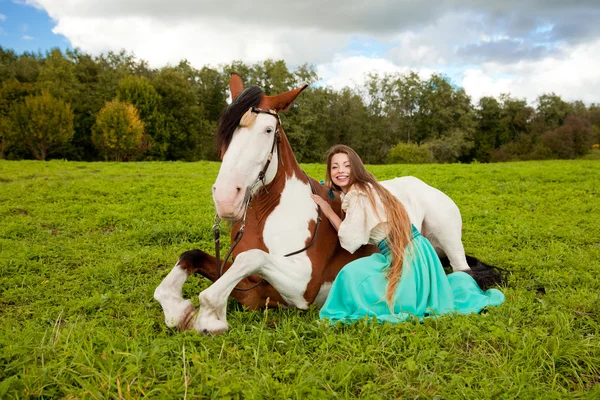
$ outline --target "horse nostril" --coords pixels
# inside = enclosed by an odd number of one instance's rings
[[[212,188],[213,194],[216,190],[216,185],[213,185]]]
[[[240,187],[235,188],[237,189],[237,193],[239,194],[242,190],[242,188]]]

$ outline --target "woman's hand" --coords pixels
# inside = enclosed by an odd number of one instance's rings
[[[333,226],[337,231],[341,223],[341,219],[333,210],[330,204],[326,200],[319,196],[311,193],[311,197],[316,204],[320,207],[323,213],[329,220]]]
[[[319,196],[315,194],[311,193],[311,197],[316,204],[321,207],[322,211],[328,216],[331,211],[332,213],[332,209],[330,205],[326,200]]]

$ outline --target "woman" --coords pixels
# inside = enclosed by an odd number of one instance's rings
[[[456,272],[446,275],[438,257],[429,241],[413,226],[403,205],[368,172],[357,153],[349,146],[337,145],[328,150],[326,183],[341,193],[342,199],[343,220],[334,212],[329,204],[319,196],[313,195],[313,199],[321,208],[338,233],[341,246],[352,253],[366,243],[378,244],[380,253],[356,260],[345,266],[335,279],[328,297],[320,312],[320,317],[335,322],[349,323],[367,317],[376,317],[378,321],[400,322],[413,317],[423,317],[454,312],[465,313],[479,312],[487,306],[503,304],[504,296],[499,290],[493,289],[483,292],[470,275],[464,272]]]

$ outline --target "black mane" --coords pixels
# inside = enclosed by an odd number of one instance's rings
[[[224,151],[229,146],[234,132],[238,126],[243,115],[247,112],[250,107],[257,107],[259,104],[263,95],[263,91],[258,86],[251,86],[239,94],[236,98],[226,109],[221,116],[216,139],[217,139],[217,150],[220,152]]]

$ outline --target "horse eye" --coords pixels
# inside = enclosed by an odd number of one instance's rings
[[[268,128],[265,130],[267,131],[265,132],[269,134],[272,133],[272,128]]]

